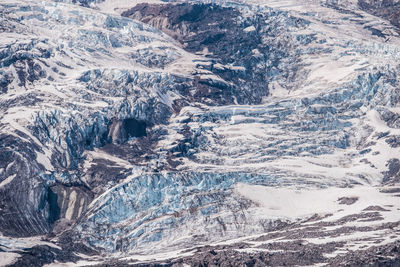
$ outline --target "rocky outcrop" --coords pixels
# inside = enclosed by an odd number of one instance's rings
[[[394,158],[387,162],[388,171],[384,173],[384,177],[383,181],[386,183],[396,183],[400,182],[400,162],[398,159]]]
[[[51,225],[54,220],[51,206],[52,201],[49,197],[49,192],[46,184],[40,176],[40,170],[43,170],[43,166],[36,162],[31,160],[36,158],[36,151],[41,149],[35,143],[28,140],[24,142],[12,135],[3,134],[0,135],[0,197],[0,228],[2,233],[6,235],[23,236],[28,236],[48,233],[51,228]],[[19,133],[24,137],[26,137],[23,133]]]
[[[126,142],[129,138],[146,136],[146,123],[143,121],[139,121],[135,119],[125,119],[121,121],[120,120],[114,121],[113,121],[109,127],[109,130],[108,135],[111,139],[112,142],[118,143],[122,143]]]
[[[266,10],[262,12],[244,16],[238,8],[207,4],[195,4],[183,3],[179,4],[154,5],[139,4],[121,15],[139,20],[157,28],[179,41],[184,49],[192,53],[202,53],[211,61],[198,64],[200,68],[210,71],[223,79],[225,83],[203,78],[202,72],[196,73],[194,85],[196,89],[194,97],[201,101],[212,99],[220,104],[238,103],[243,104],[259,104],[268,93],[268,82],[283,76],[288,87],[299,80],[298,73],[299,55],[295,53],[296,47],[312,41],[313,35],[306,35],[297,37],[291,36],[289,32],[280,30],[284,23],[285,29],[289,25],[298,29],[305,28],[309,23],[302,19],[290,17],[286,13],[273,10]]]
[[[358,5],[364,10],[376,16],[386,19],[391,23],[398,28],[400,28],[400,4],[398,1],[394,0],[359,0]]]

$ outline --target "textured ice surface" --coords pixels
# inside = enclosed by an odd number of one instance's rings
[[[201,50],[175,40],[167,20],[159,16],[147,24],[115,14],[132,6],[123,1],[81,1],[75,6],[71,2],[6,0],[0,4],[0,144],[0,231],[5,235],[28,236],[67,230],[66,235],[75,243],[82,243],[107,255],[125,255],[142,253],[136,257],[145,261],[151,254],[255,236],[259,236],[282,223],[305,222],[316,213],[320,216],[337,212],[337,216],[320,220],[328,236],[333,227],[340,227],[339,216],[366,215],[368,206],[382,205],[382,223],[398,222],[398,208],[393,194],[385,195],[380,192],[382,183],[397,183],[400,127],[398,60],[400,40],[393,26],[362,11],[344,12],[325,3],[304,1],[225,2],[220,10],[235,15],[232,31],[239,29],[250,47],[240,48],[240,38],[230,44],[237,53],[226,53],[231,58],[219,58],[200,44]],[[145,125],[144,134],[124,136],[121,132],[129,119]],[[369,231],[368,237],[379,236],[383,245],[391,234],[396,241],[399,234],[386,230]],[[357,198],[359,202],[338,212],[342,205],[336,200],[342,197]],[[386,31],[390,38],[378,36],[363,24]],[[359,232],[355,231],[348,244],[370,245],[371,240],[356,244]],[[370,227],[377,227],[375,221],[356,221]],[[327,201],[327,206],[311,206],[312,201]],[[0,237],[0,245],[6,246],[10,241]],[[12,252],[7,252],[7,260],[14,260]],[[307,242],[323,242],[309,237]],[[183,32],[188,36],[194,32]]]

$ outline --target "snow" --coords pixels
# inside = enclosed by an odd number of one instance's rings
[[[302,238],[309,243],[322,245],[332,242],[345,242],[344,246],[333,252],[325,255],[327,257],[333,257],[350,251],[363,250],[375,246],[388,244],[400,239],[396,232],[396,228],[379,228],[387,223],[397,223],[400,215],[400,205],[396,194],[380,193],[383,187],[361,186],[355,186],[351,188],[286,188],[244,184],[239,183],[235,187],[235,192],[243,197],[252,201],[257,205],[252,214],[259,219],[265,218],[278,218],[298,223],[298,232],[303,227],[317,225],[322,222],[330,222],[333,226],[320,226],[321,236],[310,238]],[[258,241],[251,241],[261,235],[217,243],[220,245],[245,242],[251,246],[245,251],[251,251],[263,244],[289,242],[293,242],[290,236],[274,238]],[[338,223],[339,220],[348,216],[367,214],[371,212],[364,209],[370,206],[379,206],[386,210],[378,212],[382,220],[373,220],[353,219],[344,223]],[[339,203],[339,197],[357,198],[356,202],[349,205]],[[308,218],[316,214],[321,216],[328,215],[317,220],[307,221]],[[350,232],[340,233],[340,229],[353,226],[354,230]],[[328,233],[338,230],[338,234],[329,235]]]
[[[51,163],[48,156],[42,153],[38,152],[36,152],[36,158],[37,162],[43,165],[46,169],[46,170],[53,171],[54,169],[54,168]],[[47,150],[46,152],[49,154],[49,153]]]
[[[95,159],[103,159],[108,160],[113,162],[117,165],[127,168],[130,168],[134,166],[129,162],[127,161],[107,153],[97,148],[96,148],[92,151],[85,151],[85,155],[86,155],[88,160],[86,161],[85,160],[85,164],[90,164],[86,162],[88,162],[89,162]],[[90,166],[89,165],[86,167],[88,168]]]
[[[243,30],[246,32],[252,32],[256,30],[256,29],[253,25],[248,27],[247,27]]]
[[[253,185],[238,183],[235,187],[235,192],[244,197],[260,205],[257,209],[258,213],[264,217],[270,218],[273,217],[280,217],[292,220],[309,216],[316,214],[334,214],[321,221],[333,221],[348,215],[361,213],[366,207],[376,205],[381,206],[392,205],[399,208],[398,200],[395,196],[388,194],[380,193],[379,188],[368,186],[355,186],[352,188],[342,188],[310,189],[283,188],[269,187],[258,185]],[[338,199],[342,197],[354,197],[359,199],[353,205],[340,205]],[[391,209],[394,211],[386,215],[386,222],[394,222],[398,220],[399,214],[395,207]]]
[[[76,267],[87,266],[98,265],[102,263],[102,261],[96,260],[94,258],[94,260],[87,261],[89,260],[81,260],[75,263],[71,262],[63,263],[55,261],[55,262],[48,264],[43,265],[43,267]],[[79,255],[86,258],[91,258],[84,255]]]
[[[0,252],[0,266],[7,266],[12,264],[15,263],[20,256],[19,254],[10,252]]]
[[[268,86],[270,94],[270,97],[274,97],[281,98],[289,95],[289,91],[280,85],[277,81],[272,81]],[[270,101],[268,96],[268,98],[265,98],[265,102]]]
[[[0,183],[0,188],[1,188],[10,183],[16,176],[16,174],[14,174],[10,176],[5,179],[1,182]]]
[[[353,76],[355,69],[361,67],[356,64],[349,64],[352,58],[351,57],[345,58],[347,57],[343,57],[338,60],[332,62],[332,59],[328,59],[324,63],[321,58],[319,62],[313,62],[308,79],[312,82],[317,80],[324,83],[337,83],[344,79],[348,76]]]
[[[115,15],[119,15],[123,12],[141,3],[157,4],[161,4],[165,2],[158,0],[145,0],[147,1],[141,0],[106,0],[104,1],[97,4],[97,5],[100,9],[102,12],[111,14]]]
[[[369,136],[367,140],[374,141],[375,144],[370,147],[372,151],[379,151],[379,154],[370,153],[366,155],[366,159],[371,162],[380,170],[387,170],[387,162],[391,159],[396,155],[400,153],[400,148],[394,148],[389,145],[384,139],[373,139]],[[400,129],[391,128],[387,126],[385,122],[381,120],[379,113],[375,110],[369,110],[366,115],[366,123],[374,129],[375,133],[385,132],[388,131],[394,135],[400,135]]]
[[[394,206],[387,211],[380,212],[386,223],[399,220],[397,199],[393,195],[379,193],[379,188],[388,160],[400,154],[400,149],[390,147],[383,139],[376,139],[377,132],[386,131],[399,135],[400,130],[390,128],[382,121],[376,108],[388,104],[375,101],[381,100],[379,94],[391,95],[384,85],[376,83],[377,93],[371,101],[368,90],[373,91],[376,81],[369,81],[357,92],[357,77],[363,73],[374,73],[373,67],[396,66],[399,58],[399,39],[397,35],[387,42],[372,35],[359,24],[370,25],[391,31],[390,26],[379,20],[373,21],[367,14],[357,22],[352,21],[351,16],[321,6],[319,1],[270,0],[266,1],[250,0],[246,3],[272,7],[289,12],[281,15],[305,18],[311,25],[295,32],[293,38],[314,34],[317,41],[301,46],[309,51],[298,58],[301,66],[294,84],[285,83],[277,78],[268,84],[270,95],[259,105],[237,105],[209,107],[199,103],[192,103],[173,116],[165,127],[169,133],[157,143],[158,161],[165,161],[164,154],[186,138],[181,131],[186,120],[193,119],[188,125],[205,143],[189,150],[193,157],[183,157],[178,170],[193,171],[192,176],[203,177],[196,187],[227,192],[233,188],[236,195],[253,201],[259,206],[248,210],[254,217],[248,216],[249,231],[262,220],[281,218],[295,221],[316,214],[335,214],[323,220],[331,221],[347,215],[361,213],[369,205]],[[35,38],[49,39],[51,45],[39,44],[36,49],[52,48],[55,54],[48,61],[47,73],[55,66],[66,75],[54,74],[55,82],[39,81],[27,89],[14,84],[14,89],[1,97],[1,104],[29,97],[28,93],[40,92],[42,101],[31,106],[10,107],[1,118],[2,131],[18,137],[22,141],[33,142],[43,149],[36,151],[36,161],[44,166],[47,171],[54,171],[51,161],[52,151],[70,148],[64,138],[72,130],[85,132],[92,124],[91,117],[97,112],[104,118],[112,118],[128,100],[120,91],[123,86],[113,86],[129,74],[137,81],[138,93],[149,93],[139,101],[146,103],[150,96],[156,96],[157,101],[171,107],[174,100],[186,97],[165,89],[165,85],[175,87],[171,79],[173,74],[187,79],[197,72],[201,78],[222,82],[226,82],[209,71],[197,69],[196,65],[209,66],[215,61],[204,56],[209,53],[207,48],[195,55],[184,51],[178,43],[156,29],[126,18],[126,26],[105,29],[104,23],[112,14],[116,15],[138,3],[149,3],[149,1],[108,0],[96,4],[102,13],[94,10],[47,1],[41,3],[29,2],[43,7],[49,12],[47,20],[42,21],[34,19],[25,22]],[[147,225],[134,228],[136,211],[131,210],[137,193],[133,190],[128,195],[132,182],[149,173],[127,161],[96,148],[84,153],[83,171],[89,170],[96,159],[105,159],[122,168],[132,169],[132,173],[118,184],[113,184],[89,205],[89,219],[95,218],[101,222],[118,221],[118,227],[107,233],[114,238],[130,227],[127,233],[134,236],[138,229],[165,229],[169,225],[182,225],[174,219],[166,222],[170,214],[168,208],[175,210],[180,202],[173,198],[187,192],[177,185],[157,206],[148,206],[145,210],[158,209],[159,214]],[[60,122],[49,130],[50,138],[45,144],[36,138],[28,128],[38,116],[45,117],[52,112],[59,111],[54,118]],[[147,67],[131,58],[147,48],[151,56],[165,56],[172,60],[161,67]],[[131,256],[133,260],[148,261],[183,256],[177,252]],[[168,236],[181,235],[180,241],[184,242],[196,222],[182,221],[187,232],[170,230]],[[66,219],[72,219],[76,204],[80,204],[79,214],[83,203],[78,203],[74,190],[69,197]],[[1,44],[7,45],[15,40],[21,43],[31,41],[26,37],[8,34],[0,39]],[[229,212],[223,210],[217,213],[201,216],[195,220],[222,218],[229,221]],[[219,185],[216,181],[223,173],[243,183]],[[213,64],[214,69],[228,69],[239,72],[246,71],[243,66],[218,64]],[[76,81],[87,71],[100,72],[101,78],[92,78],[87,82]],[[39,240],[20,240],[12,245],[16,248],[38,244]],[[357,197],[358,201],[351,205],[340,205],[337,200],[341,197]],[[371,152],[361,155],[359,146],[370,142]],[[113,34],[121,43],[121,47],[112,47],[108,41]],[[143,111],[130,107],[122,116],[128,117]],[[345,225],[372,225],[377,222],[352,221]],[[3,188],[17,176],[11,175],[0,183]],[[153,193],[146,196],[157,202],[158,187]],[[242,30],[251,33],[257,29],[252,25]],[[280,186],[268,187],[250,183],[262,183]],[[239,233],[229,229],[230,239]],[[169,245],[169,240],[161,240],[158,245]],[[112,250],[114,244],[99,244]],[[17,129],[28,136],[20,137],[16,133]],[[349,188],[340,188],[355,183],[362,184]],[[116,206],[114,210],[106,210],[110,203]],[[257,180],[243,174],[252,174],[263,181]],[[206,213],[211,204],[205,204],[202,208]],[[252,54],[260,56],[259,49],[253,49]],[[58,60],[71,67],[59,67]],[[171,175],[164,170],[162,179]],[[199,201],[208,199],[199,194]],[[94,214],[103,207],[104,213]],[[153,88],[147,84],[162,84]],[[400,113],[398,108],[390,108],[394,112]],[[62,53],[53,47],[64,48]],[[74,23],[63,21],[63,16]],[[283,31],[292,31],[290,25]],[[213,238],[214,232],[205,233]],[[357,109],[358,100],[363,105]],[[51,119],[45,126],[52,126]],[[74,122],[78,129],[71,127]],[[13,76],[18,74],[12,69]],[[351,238],[360,238],[355,234]],[[139,186],[134,190],[144,189]]]
[[[268,252],[272,253],[277,252],[285,252],[282,250],[273,250],[258,248],[245,248],[241,249],[235,249],[236,251],[246,253],[251,253],[249,254],[260,252]]]
[[[186,257],[192,255],[193,255],[193,251],[189,251],[183,252],[186,250],[178,250],[176,251],[169,252],[163,253],[157,253],[149,255],[134,255],[127,257],[126,257],[122,259],[129,260],[136,260],[143,263],[148,262],[155,261],[155,260],[159,261],[176,258],[179,257]]]
[[[23,250],[25,248],[30,248],[39,245],[45,245],[61,250],[61,247],[60,247],[55,244],[51,242],[45,241],[42,240],[43,236],[38,236],[22,238],[10,237],[0,235],[0,245],[3,247],[1,248],[7,251],[5,252],[19,251]]]

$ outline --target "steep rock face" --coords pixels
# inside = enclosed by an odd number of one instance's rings
[[[38,145],[33,142],[29,142],[29,139],[21,140],[10,134],[1,133],[0,138],[1,142],[0,151],[1,156],[0,175],[0,212],[1,216],[0,223],[3,234],[18,236],[27,236],[47,233],[51,229],[51,225],[54,221],[52,204],[46,184],[40,176],[40,171],[45,168],[39,163],[30,160],[36,158],[36,151],[41,149]],[[27,138],[26,134],[19,132],[21,138]]]
[[[111,138],[112,142],[121,143],[122,143],[126,142],[129,138],[146,136],[146,123],[142,121],[139,121],[135,119],[125,119],[121,121],[120,120],[112,122],[112,123],[109,127],[108,136]]]
[[[83,188],[78,186],[72,187],[65,187],[61,185],[55,185],[48,190],[51,191],[51,197],[53,201],[52,205],[53,205],[54,214],[53,218],[55,218],[54,222],[60,219],[66,219],[60,222],[71,222],[75,220],[81,216],[86,210],[93,197],[93,193],[89,192],[87,188]],[[55,229],[55,232],[64,230],[57,224],[58,229]]]

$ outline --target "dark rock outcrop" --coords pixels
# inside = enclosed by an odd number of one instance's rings
[[[383,183],[396,183],[400,182],[400,163],[399,159],[395,158],[393,158],[387,163],[388,171],[384,173]]]
[[[359,0],[358,5],[364,10],[376,16],[386,19],[400,30],[400,2],[399,2],[395,0]]]
[[[284,77],[289,84],[296,80],[298,56],[294,51],[296,46],[302,44],[310,42],[313,38],[312,36],[304,36],[296,39],[279,30],[281,21],[275,20],[268,21],[268,14],[262,13],[249,17],[245,17],[235,8],[209,4],[198,4],[183,3],[179,4],[165,4],[161,5],[139,4],[130,10],[123,12],[122,16],[133,18],[154,26],[180,42],[183,48],[189,52],[203,54],[210,58],[210,62],[199,62],[198,67],[208,70],[224,79],[227,84],[201,77],[203,73],[199,72],[193,84],[196,89],[194,96],[197,100],[204,101],[212,99],[220,104],[230,104],[236,101],[241,104],[256,104],[261,102],[263,97],[268,95],[268,83],[276,76]],[[285,17],[284,20],[295,27],[304,28],[309,22],[296,18]],[[271,11],[271,16],[277,16],[276,11]],[[281,68],[283,61],[288,68]]]
[[[80,258],[70,251],[64,251],[60,249],[52,247],[45,245],[41,245],[39,246],[35,246],[31,248],[25,250],[14,264],[9,265],[15,267],[32,267],[41,266],[52,263],[55,261],[62,262],[77,262]]]
[[[123,143],[129,139],[129,138],[136,137],[141,137],[146,136],[146,122],[137,120],[133,118],[129,118],[121,121],[122,120],[117,120],[113,121],[109,127],[109,131],[108,135],[111,139],[112,142],[119,143]]]

